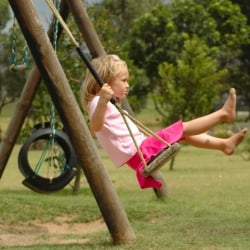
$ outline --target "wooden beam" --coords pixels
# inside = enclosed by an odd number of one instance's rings
[[[70,0],[66,0],[67,3],[77,24],[80,31],[89,50],[93,58],[97,57],[98,56],[105,55],[106,53],[96,32],[92,22],[91,21],[85,8],[84,7],[83,2],[80,0],[73,0],[75,1]]]
[[[43,27],[39,19],[38,13],[35,9],[31,0],[8,0],[11,6],[19,23],[21,29],[26,39],[27,43],[46,84],[46,85],[55,105],[72,143],[78,157],[81,166],[106,223],[114,243],[128,243],[136,238],[128,220],[125,212],[114,189],[113,185],[105,169],[99,156],[97,148],[93,142],[92,138],[86,123],[63,70],[59,62],[55,52]]]
[[[1,178],[6,166],[12,151],[19,135],[33,100],[41,81],[41,75],[36,65],[34,65],[31,70],[26,81],[23,89],[17,103],[16,108],[13,114],[5,134],[1,142],[0,147],[0,178]],[[65,0],[63,0],[60,7],[60,13],[63,19],[66,20],[68,16],[69,12],[68,6],[65,2]],[[54,28],[53,21],[48,32],[51,41],[53,40]],[[61,35],[62,30],[59,26],[58,37]]]

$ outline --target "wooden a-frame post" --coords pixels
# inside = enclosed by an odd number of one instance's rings
[[[7,129],[3,138],[0,145],[0,178],[1,178],[10,156],[13,149],[16,143],[19,134],[24,123],[26,117],[30,108],[41,81],[41,75],[39,70],[35,64],[34,64],[28,76],[23,89],[17,103],[16,108],[13,114]],[[68,4],[63,0],[60,7],[60,13],[63,19],[66,20],[68,16],[69,12]],[[52,21],[48,34],[51,41],[53,41],[54,35],[54,26]],[[59,25],[58,35],[58,39],[61,34],[62,29]]]
[[[95,145],[89,142],[92,138],[77,102],[69,85],[68,81],[55,53],[47,35],[41,23],[37,12],[31,0],[8,0],[11,6],[32,54],[45,82],[52,99],[57,109],[61,119],[69,135],[79,160],[81,166],[102,214],[111,235],[114,243],[128,243],[136,238],[124,210],[114,189],[113,185],[99,156],[98,151]],[[84,157],[88,155],[91,157]]]

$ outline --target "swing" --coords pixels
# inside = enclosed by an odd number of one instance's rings
[[[27,187],[36,192],[43,193],[50,193],[62,189],[75,177],[76,173],[77,158],[68,136],[64,130],[59,130],[55,128],[55,109],[53,103],[51,104],[50,122],[46,122],[44,127],[40,124],[36,125],[30,137],[26,140],[21,149],[18,156],[18,161],[19,169],[25,178],[25,179],[22,183]],[[55,21],[53,45],[56,50],[58,26],[58,22]],[[33,160],[35,155],[40,161]],[[30,157],[31,153],[33,157]]]
[[[137,149],[137,151],[144,166],[142,173],[143,177],[147,177],[151,175],[156,171],[166,164],[169,160],[177,154],[181,148],[179,143],[175,143],[171,144],[152,131],[140,122],[126,112],[119,107],[121,106],[116,105],[117,108],[120,112],[126,124],[132,139]],[[125,116],[129,117],[138,127],[141,132],[148,136],[153,136],[158,140],[167,146],[159,153],[155,156],[148,162],[146,163],[145,159],[144,159],[141,151],[132,133],[125,117]]]
[[[27,69],[28,65],[27,58],[27,54],[28,48],[27,50],[27,45],[26,43],[23,49],[23,53],[22,64],[17,64],[16,47],[17,49],[17,28],[16,19],[15,17],[13,21],[12,36],[13,41],[12,46],[12,50],[11,48],[12,54],[12,63],[9,68],[10,71],[13,72],[23,72]]]
[[[175,156],[180,149],[180,144],[176,142],[176,143],[171,144],[166,141],[150,130],[141,123],[131,116],[120,107],[113,97],[110,102],[115,105],[115,106],[121,114],[128,128],[130,134],[132,138],[137,149],[137,151],[143,163],[144,167],[142,174],[145,178],[151,175],[173,157]],[[165,149],[163,150],[156,156],[147,163],[143,157],[142,153],[137,144],[133,136],[129,127],[125,116],[129,117],[133,121],[138,125],[139,129],[147,135],[153,135],[159,140],[166,145]],[[69,36],[72,42],[76,48],[75,48],[89,70],[97,82],[101,87],[104,83],[93,67],[92,65],[84,54],[78,43],[73,36],[68,27],[51,1],[52,0],[45,0],[54,14],[66,32]]]
[[[41,193],[50,193],[62,189],[73,179],[76,174],[76,170],[71,166],[76,166],[77,162],[76,156],[70,141],[66,133],[62,130],[52,130],[49,126],[42,128],[40,124],[35,126],[35,128],[33,132],[23,145],[20,150],[18,157],[18,162],[19,168],[25,179],[22,184],[34,191]],[[34,160],[32,161],[35,155],[39,159],[38,163],[34,165]],[[43,150],[39,149],[43,147]]]

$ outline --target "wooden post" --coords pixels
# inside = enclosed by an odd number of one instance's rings
[[[70,0],[66,0],[66,1],[75,20],[81,33],[88,48],[93,58],[103,55],[107,54],[106,53],[100,41],[92,23],[85,8],[84,7],[83,2],[80,0],[73,0],[75,1]]]
[[[9,159],[10,154],[13,149],[17,139],[20,132],[26,116],[30,107],[36,91],[38,89],[41,78],[38,69],[34,66],[32,69],[31,74],[23,89],[16,106],[16,109],[13,115],[6,132],[1,143],[0,148],[0,178],[4,171],[6,165]]]
[[[31,70],[26,81],[23,89],[17,103],[15,111],[9,124],[0,146],[0,178],[1,178],[5,168],[10,156],[22,127],[29,110],[31,106],[36,92],[40,84],[41,80],[41,75],[36,65],[34,65]],[[60,13],[63,19],[66,20],[69,13],[69,9],[67,4],[63,0],[60,7]],[[49,36],[52,42],[54,31],[54,27],[53,22],[48,32]],[[61,34],[62,28],[59,28],[58,33],[58,38]]]
[[[68,133],[86,177],[106,223],[112,237],[114,243],[126,243],[135,239],[134,233],[131,227],[124,210],[113,187],[112,183],[103,165],[98,153],[97,147],[92,142],[92,138],[86,123],[63,70],[57,58],[56,54],[40,21],[37,13],[33,5],[32,0],[8,0],[13,10],[28,44],[29,48],[44,79],[50,94],[57,109],[63,123]]]
[[[80,0],[66,0],[66,1],[69,6],[70,10],[72,13],[80,31],[83,37],[86,44],[89,49],[92,56],[93,57],[104,55],[106,54],[105,50],[103,48],[93,25],[84,6],[82,1]],[[160,189],[153,189],[156,196],[158,198],[164,199],[169,197],[169,192],[165,181],[163,177],[160,172],[161,171],[156,171],[154,174],[157,180],[158,179],[162,184],[162,188]],[[128,111],[133,116],[133,112],[126,98],[122,100],[122,105],[124,109]]]

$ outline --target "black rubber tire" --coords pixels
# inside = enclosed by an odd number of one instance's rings
[[[69,138],[65,132],[61,130],[57,130],[53,133],[54,139],[56,142],[62,149],[65,155],[66,163],[65,167],[62,173],[58,176],[52,179],[43,177],[36,173],[35,173],[33,169],[30,165],[28,158],[28,152],[32,143],[42,139],[45,140],[49,140],[51,136],[52,132],[52,128],[39,128],[34,131],[31,135],[25,142],[21,148],[18,157],[18,165],[21,172],[26,179],[23,182],[24,185],[30,188],[34,191],[44,193],[52,192],[57,191],[63,188],[72,180],[76,173],[76,170],[74,169],[76,162],[76,158],[75,153]]]

